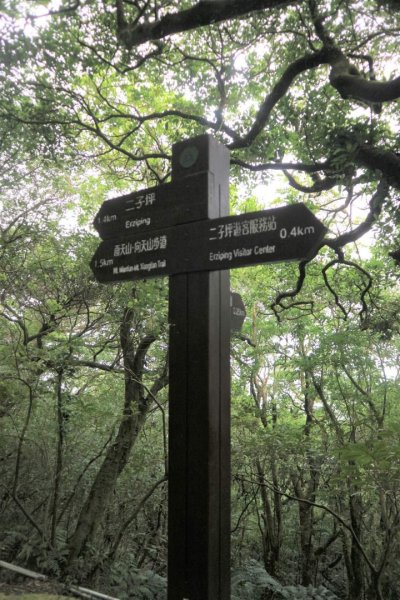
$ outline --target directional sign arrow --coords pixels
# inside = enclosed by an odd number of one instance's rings
[[[306,259],[316,250],[327,229],[304,204],[296,204],[263,211],[194,222],[104,241],[100,244],[91,262],[91,267],[96,278],[102,282],[139,279],[188,272],[222,270],[269,262],[275,262]]]
[[[205,197],[213,191],[213,175],[208,172],[202,172],[172,183],[168,183],[108,200],[103,203],[94,220],[94,226],[102,239],[110,239],[120,236],[134,234],[140,231],[151,231],[166,227],[207,218]]]

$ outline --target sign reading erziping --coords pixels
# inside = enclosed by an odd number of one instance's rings
[[[179,224],[207,218],[205,211],[204,198],[208,196],[213,187],[212,173],[204,172],[190,176],[178,181],[161,185],[108,200],[103,203],[93,222],[94,226],[103,240],[144,231],[153,231],[163,227],[168,227]]]
[[[91,262],[91,267],[96,278],[102,282],[141,279],[157,276],[199,271],[223,270],[263,263],[306,259],[318,246],[326,231],[325,227],[303,203],[234,216],[188,223],[103,241],[98,248]]]

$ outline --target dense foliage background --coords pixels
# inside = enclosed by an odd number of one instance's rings
[[[400,594],[398,554],[400,550],[399,271],[400,254],[399,207],[400,172],[398,47],[400,35],[400,14],[397,0],[211,0],[60,0],[4,1],[1,6],[0,123],[1,194],[0,244],[0,557],[60,577],[76,578],[125,598],[161,598],[165,588],[167,531],[167,280],[160,279],[109,286],[96,284],[88,266],[98,240],[91,223],[101,203],[108,198],[169,180],[172,143],[207,131],[231,149],[231,209],[235,213],[303,201],[330,230],[310,262],[232,271],[232,288],[241,293],[248,311],[243,331],[232,338],[232,550],[233,593],[237,599],[285,598],[396,599]]]

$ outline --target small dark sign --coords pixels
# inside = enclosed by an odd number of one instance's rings
[[[230,296],[231,312],[231,331],[237,332],[241,331],[246,315],[245,306],[241,297],[238,293],[232,291]]]
[[[91,263],[91,267],[96,278],[102,282],[138,279],[189,272],[223,270],[263,263],[306,259],[318,245],[326,232],[326,228],[303,203],[229,217],[227,217],[182,224],[149,232],[145,232],[103,241],[96,251]]]

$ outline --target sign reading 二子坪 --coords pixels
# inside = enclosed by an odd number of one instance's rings
[[[94,220],[94,226],[103,240],[155,230],[204,218],[203,200],[212,184],[210,180],[211,176],[207,171],[187,177],[184,179],[124,195],[104,202],[100,208]]]

